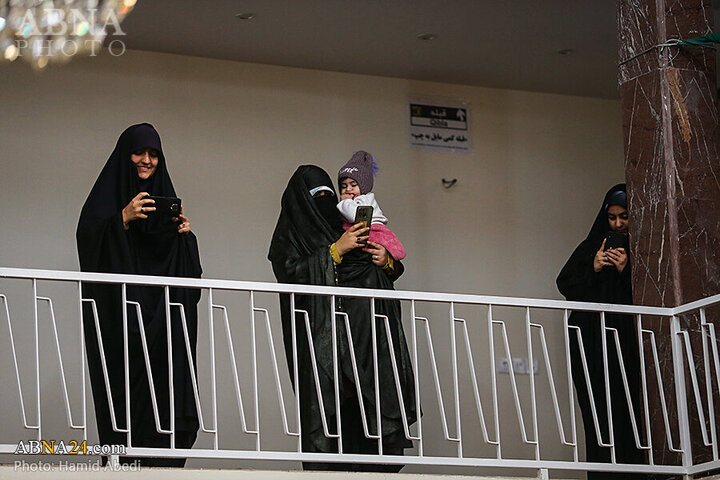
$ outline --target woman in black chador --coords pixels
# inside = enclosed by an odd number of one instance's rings
[[[155,211],[154,201],[145,197],[149,195],[171,197],[176,196],[167,168],[158,133],[150,124],[132,125],[123,132],[83,206],[76,234],[81,271],[93,272],[172,276],[200,278],[201,272],[197,241],[190,229],[190,222],[182,213],[175,219]],[[93,299],[96,303],[115,416],[118,429],[127,429],[123,335],[123,308],[120,285],[83,283],[83,299]],[[164,288],[127,285],[127,300],[140,303],[162,430],[170,429],[170,405],[166,312]],[[157,432],[135,305],[127,305],[129,351],[130,415],[133,446],[170,447],[170,435]],[[171,307],[175,440],[175,448],[191,448],[196,438],[198,423],[179,308]],[[83,302],[83,315],[88,361],[99,435],[100,444],[126,444],[127,435],[113,430],[93,312],[90,303]],[[194,358],[197,330],[197,304],[200,294],[199,290],[170,288],[170,302],[183,304]],[[184,466],[185,459],[140,458],[141,465]],[[136,459],[124,458],[125,463]]]
[[[300,166],[290,180],[282,198],[282,209],[273,235],[268,257],[278,282],[363,288],[392,289],[394,281],[402,272],[402,265],[391,258],[383,247],[370,241],[365,248],[362,243],[367,237],[367,229],[358,224],[344,232],[331,179],[324,170],[315,166]],[[298,375],[302,438],[302,451],[307,452],[337,452],[337,441],[324,435],[303,314],[294,315],[297,335]],[[336,310],[348,314],[362,392],[362,397],[371,435],[377,435],[377,426],[370,310],[370,300],[365,298],[336,297]],[[330,297],[295,295],[295,309],[308,311],[319,375],[322,397],[331,435],[336,432]],[[377,440],[366,438],[361,421],[360,404],[357,396],[344,317],[338,314],[337,319],[340,397],[344,453],[378,454]],[[402,455],[404,449],[413,445],[405,436],[384,321],[376,319],[383,453],[389,455]],[[388,316],[405,412],[409,424],[415,423],[416,415],[413,371],[401,322],[399,301],[375,300],[375,314]],[[292,315],[289,295],[280,295],[285,350],[292,377],[293,371]],[[402,465],[373,465],[304,463],[305,469],[399,471]]]
[[[570,301],[622,304],[632,304],[631,269],[627,236],[628,228],[627,198],[625,184],[619,184],[609,190],[587,238],[576,248],[557,278],[558,289]],[[610,443],[606,397],[600,314],[595,312],[573,311],[568,323],[580,329],[601,435],[601,443]],[[645,463],[644,453],[637,449],[619,363],[615,339],[611,331],[606,332],[614,443],[617,463]],[[587,462],[611,462],[611,448],[599,446],[593,419],[590,399],[582,363],[576,331],[570,328],[569,334],[573,379],[584,423]],[[632,315],[605,313],[606,327],[617,329],[620,341],[620,346],[639,432],[642,432],[639,370],[639,355],[635,323]],[[588,479],[628,478],[637,479],[644,476],[622,473],[588,472]]]

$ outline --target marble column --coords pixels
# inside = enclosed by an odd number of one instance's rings
[[[633,295],[636,305],[675,306],[720,293],[720,157],[718,153],[718,120],[714,49],[699,47],[655,47],[669,39],[687,39],[712,33],[713,15],[710,0],[618,0],[619,78],[625,147],[625,167],[629,198]],[[655,463],[680,463],[680,458],[668,450],[652,356],[646,354]],[[668,319],[645,318],[642,325],[654,331],[657,339],[666,400],[671,412],[675,412],[672,354]],[[702,442],[694,396],[688,394],[693,460],[697,462],[709,460],[709,452]],[[681,327],[690,331],[696,361],[702,365],[699,319],[695,315],[680,318]],[[708,311],[708,319],[720,327],[718,311]],[[672,434],[676,448],[681,440],[675,426]],[[649,351],[649,338],[645,336],[645,351]],[[704,391],[703,374],[699,378]],[[674,414],[670,423],[677,424]],[[698,372],[705,372],[700,364]],[[716,396],[718,387],[713,384]]]

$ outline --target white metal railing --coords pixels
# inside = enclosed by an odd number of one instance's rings
[[[102,335],[94,300],[81,297],[81,282],[121,284],[124,317],[125,389],[125,405],[129,405],[127,308],[136,309],[157,432],[170,435],[171,449],[127,446],[128,456],[178,457],[216,459],[362,462],[534,469],[546,474],[548,469],[638,472],[690,475],[720,468],[715,403],[720,377],[720,357],[714,324],[706,320],[707,309],[720,307],[720,295],[674,308],[631,306],[506,297],[328,287],[268,283],[0,268],[0,314],[5,317],[7,348],[0,348],[0,373],[15,376],[15,382],[4,381],[0,397],[7,402],[0,419],[3,425],[18,424],[0,433],[0,454],[14,454],[20,441],[47,440],[45,425],[57,431],[81,432],[83,441],[95,439],[88,410],[82,304],[91,305],[98,337]],[[376,419],[380,419],[380,388],[394,388],[398,395],[405,436],[415,445],[402,456],[381,454],[377,455],[301,452],[300,404],[276,350],[283,350],[273,331],[280,327],[277,293],[290,294],[292,309],[304,316],[307,332],[310,328],[308,313],[294,308],[295,295],[330,296],[333,310],[338,297],[358,297],[400,300],[413,367],[416,410],[423,413],[412,426],[407,421],[393,346],[390,350],[395,386],[378,386],[377,343],[373,341]],[[616,464],[612,422],[608,422],[608,435],[602,436],[599,416],[593,408],[593,427],[601,444],[611,449],[612,463],[583,462],[571,371],[570,344],[583,341],[580,329],[568,323],[570,311],[600,311],[601,326],[615,342],[635,444],[648,455],[644,464]],[[127,285],[164,286],[166,316],[174,309],[179,309],[185,344],[172,344],[171,322],[166,322],[169,369],[172,373],[172,348],[181,348],[188,358],[200,432],[194,449],[175,449],[173,384],[155,385],[139,303],[127,300]],[[200,288],[204,294],[198,322],[207,336],[198,341],[198,361],[194,363],[183,304],[169,301],[170,287]],[[639,366],[624,363],[617,331],[605,325],[605,313],[632,314],[638,334]],[[665,447],[680,459],[676,464],[656,464],[657,430],[650,417],[648,366],[655,372]],[[335,402],[340,405],[336,331],[338,321],[346,325],[355,385],[360,403],[363,398],[348,315],[340,310],[332,317]],[[607,336],[602,340],[606,399],[593,396],[584,349],[579,349],[592,403],[604,401],[611,417]],[[118,425],[101,341],[101,358],[113,429],[131,439],[130,412],[126,408],[125,429]],[[167,387],[170,395],[170,427],[162,427],[155,390]],[[518,353],[527,359],[527,375],[499,373],[502,358],[511,363]],[[250,368],[238,368],[239,356],[233,339],[250,339]],[[660,363],[658,340],[671,342],[672,379]],[[630,393],[627,370],[639,368],[642,390],[640,403]],[[667,325],[669,338],[658,338],[659,334],[643,325],[644,317],[659,319]],[[320,408],[325,436],[339,438],[341,414],[333,426]],[[47,322],[58,368],[52,369],[40,341],[47,343]],[[220,336],[228,344],[229,370],[218,366]],[[692,440],[699,434],[706,451],[700,461],[693,462]],[[391,341],[388,318],[377,314],[370,328],[385,328]],[[367,438],[379,440],[372,432],[361,404],[362,427]],[[310,335],[313,376],[321,402],[317,365]],[[249,315],[233,316],[227,302],[240,303]],[[45,402],[56,404],[61,397],[65,418]],[[56,319],[56,303],[63,302],[65,315]],[[260,369],[259,355],[271,358],[268,367]],[[297,342],[293,350],[297,392]],[[257,330],[263,330],[268,340],[264,347]],[[229,408],[222,399],[232,399],[237,408]],[[41,314],[38,305],[47,304],[48,315]],[[68,352],[73,352],[74,365],[69,369]],[[275,414],[267,414],[270,403],[276,403]],[[535,360],[542,364],[542,371],[535,373]],[[27,290],[33,305],[27,307]],[[298,340],[293,321],[293,341]],[[18,388],[10,395],[10,384]],[[254,437],[250,448],[246,437]],[[380,420],[374,430],[381,432]]]

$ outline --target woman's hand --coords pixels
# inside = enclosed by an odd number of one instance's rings
[[[624,248],[618,248],[616,249],[610,249],[606,252],[606,256],[609,261],[617,268],[618,272],[622,273],[622,272],[627,265],[628,259],[627,253]]]
[[[378,266],[383,267],[385,266],[388,260],[388,254],[386,249],[381,245],[375,242],[368,241],[366,246],[362,250],[372,255],[372,263]]]
[[[604,249],[607,239],[604,239],[602,244],[600,248],[596,253],[594,258],[593,267],[595,272],[600,272],[604,266],[609,266],[614,265],[608,261],[607,254],[608,252],[604,251]]]
[[[151,212],[156,210],[156,207],[152,206],[147,206],[147,204],[155,204],[154,200],[145,197],[149,196],[148,192],[141,192],[133,198],[130,202],[122,211],[123,222],[126,226],[129,222],[139,219],[145,219],[149,217],[144,212]]]
[[[186,233],[190,232],[190,222],[188,218],[184,215],[183,211],[183,207],[181,205],[181,212],[179,216],[179,217],[174,218],[173,221],[179,221],[181,222],[179,226],[178,227],[178,233]]]
[[[360,247],[364,247],[368,236],[367,232],[369,231],[369,227],[364,227],[364,223],[357,223],[344,232],[342,236],[335,242],[335,246],[339,255],[342,256],[354,249]]]

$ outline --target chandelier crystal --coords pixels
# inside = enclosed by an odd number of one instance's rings
[[[103,42],[108,35],[117,36],[125,35],[119,25],[136,4],[137,0],[0,0],[0,61],[13,61],[20,57],[29,62],[35,67],[41,70],[51,62],[66,62],[76,55],[96,55],[101,49]],[[125,47],[121,40],[117,39],[120,43],[124,52]]]

